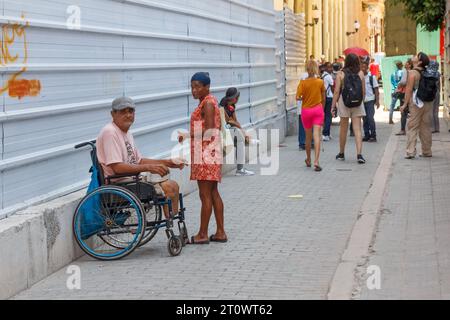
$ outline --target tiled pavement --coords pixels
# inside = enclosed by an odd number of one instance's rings
[[[406,142],[406,137],[401,137],[394,157],[394,161],[391,171],[391,177],[385,192],[385,199],[371,258],[368,264],[379,266],[381,271],[381,290],[370,290],[364,288],[361,295],[361,299],[450,299],[450,140],[450,134],[447,129],[447,124],[441,123],[441,133],[433,135],[433,158],[419,158],[415,160],[407,160],[403,159]],[[421,150],[418,143],[418,154]]]
[[[208,245],[185,247],[181,255],[174,258],[168,256],[165,236],[162,231],[152,242],[120,261],[105,263],[85,257],[73,263],[81,267],[82,289],[71,291],[66,288],[67,275],[65,268],[18,295],[13,299],[279,299],[325,299],[332,279],[363,201],[366,196],[393,127],[379,122],[378,143],[364,144],[364,154],[368,162],[365,166],[356,164],[353,139],[348,141],[346,162],[337,162],[334,158],[338,150],[337,139],[325,143],[321,163],[324,169],[320,174],[304,167],[304,152],[298,151],[296,137],[289,137],[280,151],[280,171],[274,176],[234,177],[231,173],[224,178],[220,188],[225,205],[226,229],[230,240],[227,244],[212,243]],[[375,292],[363,290],[360,298],[388,298],[394,296],[396,286],[401,284],[406,275],[416,276],[418,282],[412,286],[401,285],[402,293],[411,289],[437,287],[440,280],[440,291],[420,291],[433,293],[433,297],[448,297],[450,281],[442,282],[449,256],[436,254],[437,250],[448,248],[450,238],[448,210],[445,206],[450,177],[449,170],[449,143],[441,141],[436,145],[435,158],[406,163],[401,160],[401,150],[397,151],[394,173],[389,183],[391,198],[387,197],[385,210],[380,225],[375,250],[380,249],[370,262],[380,264],[383,274],[383,290]],[[186,197],[185,205],[188,209],[187,224],[191,235],[198,229],[200,203],[196,193]],[[412,268],[405,274],[405,263],[415,263]],[[433,192],[423,185],[431,180],[433,184]],[[338,126],[333,126],[331,134],[337,137]],[[303,199],[290,199],[289,195],[303,195]],[[422,278],[424,268],[433,271]],[[213,217],[210,227],[211,234],[215,229]],[[413,247],[407,246],[407,240],[417,244]],[[405,205],[404,199],[411,199],[409,206]],[[407,183],[417,186],[410,190]],[[259,173],[257,165],[250,167]]]

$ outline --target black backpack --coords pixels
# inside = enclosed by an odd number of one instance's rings
[[[363,84],[361,79],[358,73],[353,73],[346,71],[344,71],[345,76],[344,80],[344,84],[342,92],[342,96],[345,107],[351,108],[360,107],[363,101]]]
[[[415,69],[421,73],[421,78],[419,84],[419,86],[417,92],[417,96],[421,101],[426,102],[431,102],[435,100],[438,88],[437,82],[439,79],[435,74]]]

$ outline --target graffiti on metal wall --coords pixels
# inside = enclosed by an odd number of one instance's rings
[[[33,97],[38,96],[41,90],[41,84],[39,80],[29,80],[22,77],[27,70],[28,56],[28,51],[26,35],[26,28],[30,25],[25,20],[24,14],[22,17],[23,23],[6,24],[2,26],[2,31],[0,58],[0,62],[3,67],[18,65],[20,69],[9,76],[7,80],[0,86],[0,94],[7,92],[11,98],[16,98],[21,99],[28,96]],[[13,50],[16,48],[20,48],[17,50]]]

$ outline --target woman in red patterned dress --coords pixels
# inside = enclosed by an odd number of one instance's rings
[[[198,184],[200,198],[202,203],[200,229],[197,235],[191,237],[191,244],[207,244],[211,241],[220,242],[227,242],[227,237],[224,228],[224,205],[218,190],[218,183],[221,182],[222,156],[222,151],[220,130],[221,126],[220,113],[217,100],[214,96],[210,94],[210,79],[208,73],[200,72],[194,75],[191,80],[192,94],[194,98],[199,100],[200,104],[194,111],[191,116],[190,128],[191,144],[191,180],[196,180]],[[208,238],[208,227],[213,208],[215,216],[217,228],[216,233]],[[182,142],[184,137],[180,136],[178,141]]]

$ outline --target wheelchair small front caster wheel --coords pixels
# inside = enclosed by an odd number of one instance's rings
[[[173,256],[177,256],[181,253],[183,245],[182,242],[181,238],[178,236],[174,236],[170,238],[168,242],[168,250],[170,255]]]

